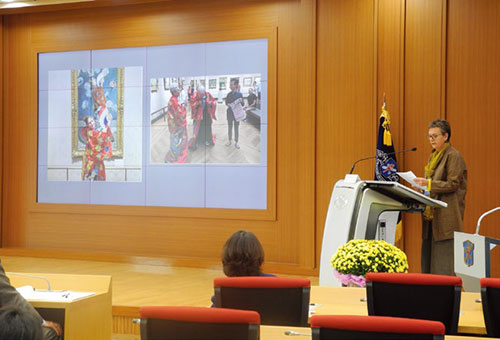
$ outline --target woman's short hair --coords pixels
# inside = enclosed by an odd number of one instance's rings
[[[41,322],[35,318],[36,317],[26,310],[11,306],[0,308],[0,339],[32,340],[43,340],[43,334]]]
[[[432,128],[436,128],[434,127],[440,128],[441,132],[444,135],[446,133],[448,134],[448,138],[447,141],[450,141],[451,137],[451,128],[449,122],[446,120],[433,120],[429,125],[429,129]]]
[[[228,277],[241,276],[259,276],[261,273],[261,266],[264,261],[264,252],[262,246],[256,236],[251,232],[241,230],[234,233],[226,242],[223,248],[222,255],[223,271]]]

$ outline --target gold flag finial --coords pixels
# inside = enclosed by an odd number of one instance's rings
[[[391,146],[392,144],[392,138],[389,125],[390,125],[390,118],[389,113],[386,108],[386,102],[385,91],[383,94],[383,99],[381,116],[384,120],[382,124],[382,125],[384,129],[383,144],[387,146]]]

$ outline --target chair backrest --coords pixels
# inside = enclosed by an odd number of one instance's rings
[[[252,310],[256,311],[260,314],[261,320],[261,324],[270,325],[295,326],[308,326],[308,316],[310,292],[310,280],[301,278],[259,277],[228,277],[214,279],[215,301],[215,307]]]
[[[420,339],[437,340],[444,339],[445,327],[441,322],[433,321],[393,317],[371,316],[333,315],[316,315],[311,317],[312,339],[316,340],[337,339],[341,340],[348,339]]]
[[[488,336],[495,337],[500,337],[500,278],[483,278],[480,280],[481,290],[481,298],[482,302],[484,319]]]
[[[384,273],[368,273],[366,277],[368,310],[368,315],[388,316],[440,321],[446,326],[446,334],[457,334],[462,282],[460,277],[428,274]]]
[[[180,340],[225,339],[258,340],[260,332],[260,317],[258,313],[251,311],[197,307],[149,306],[140,308],[140,314],[141,322],[140,326],[141,340]]]

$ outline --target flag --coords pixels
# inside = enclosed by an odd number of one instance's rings
[[[375,180],[384,181],[399,181],[399,177],[397,174],[398,169],[397,166],[397,162],[393,143],[392,142],[392,136],[390,130],[390,116],[385,106],[385,102],[384,100],[380,117],[380,121],[378,135],[376,155],[375,176]]]
[[[384,181],[399,181],[397,162],[392,137],[390,130],[390,117],[389,112],[386,110],[385,97],[383,102],[380,117],[376,153],[375,176],[375,180]],[[398,223],[396,229],[395,241],[399,241],[401,239],[402,233],[401,212],[398,218]]]

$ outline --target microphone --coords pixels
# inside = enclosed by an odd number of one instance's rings
[[[475,235],[479,235],[478,234],[480,227],[481,220],[486,216],[498,210],[500,210],[500,207],[496,207],[488,211],[481,215],[479,219],[478,218],[477,226],[476,230]]]
[[[46,289],[49,291],[51,291],[51,288],[49,280],[46,277],[34,275],[26,274],[22,273],[10,272],[7,274],[11,275],[23,277],[34,278],[44,280],[47,284],[48,288]]]
[[[370,159],[373,159],[377,157],[376,155],[374,156],[368,157],[360,159],[354,162],[350,171],[349,174],[352,174],[353,170],[354,170],[355,166],[358,162]],[[410,152],[416,151],[417,149],[418,148],[414,147],[413,148],[400,151],[387,153],[387,155],[391,155],[396,154]]]
[[[297,331],[289,330],[285,330],[284,333],[285,335],[290,336],[311,336],[311,334],[298,332]]]

